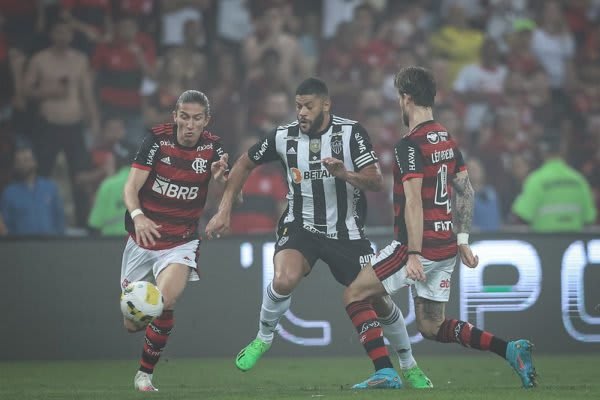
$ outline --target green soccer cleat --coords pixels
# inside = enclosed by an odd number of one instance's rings
[[[532,352],[533,344],[527,340],[518,340],[509,342],[506,353],[506,359],[520,377],[522,384],[524,388],[531,388],[537,386],[537,374],[533,365]]]
[[[257,362],[262,356],[271,347],[271,343],[267,343],[257,338],[255,339],[247,346],[239,352],[236,358],[236,367],[242,371],[247,371],[254,367]]]
[[[418,366],[413,367],[405,370],[402,370],[402,374],[404,379],[412,389],[426,389],[433,388],[432,382]]]

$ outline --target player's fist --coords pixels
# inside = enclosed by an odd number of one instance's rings
[[[230,229],[230,213],[222,211],[218,211],[211,219],[206,226],[205,231],[206,234],[209,239],[218,238],[225,234],[229,233]]]
[[[322,163],[330,174],[338,178],[342,179],[346,178],[347,171],[343,161],[332,157],[327,157],[322,160]]]
[[[211,164],[211,173],[213,178],[218,181],[223,183],[226,181],[225,177],[225,173],[228,168],[228,154],[226,153],[221,156],[219,160]]]
[[[478,256],[473,254],[471,249],[469,245],[459,245],[458,247],[462,262],[468,267],[473,268],[477,267],[479,260]]]

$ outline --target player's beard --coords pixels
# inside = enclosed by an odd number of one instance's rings
[[[324,115],[324,111],[321,111],[319,114],[310,125],[307,131],[302,132],[308,135],[311,135],[317,132],[317,131],[321,126],[323,122],[325,117]]]

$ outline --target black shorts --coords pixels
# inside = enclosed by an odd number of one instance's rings
[[[307,261],[311,269],[319,258],[328,265],[335,279],[344,286],[348,286],[357,276],[361,269],[363,267],[369,263],[374,253],[369,240],[365,239],[351,240],[343,240],[327,238],[322,235],[310,232],[302,228],[292,224],[282,225],[278,230],[277,235],[277,241],[275,247],[275,254],[282,250],[289,249],[293,249],[299,251]]]

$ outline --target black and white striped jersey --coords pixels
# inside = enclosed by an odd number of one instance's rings
[[[279,223],[294,223],[312,232],[321,234],[329,238],[354,240],[364,238],[364,225],[367,207],[365,193],[346,182],[331,175],[322,164],[321,159],[332,157],[342,160],[348,171],[358,171],[365,167],[378,161],[367,132],[360,124],[354,121],[331,115],[330,124],[321,134],[310,136],[301,132],[297,121],[279,127],[262,140],[249,149],[248,155],[251,160],[258,164],[279,160],[284,168],[288,184],[288,207]]]

